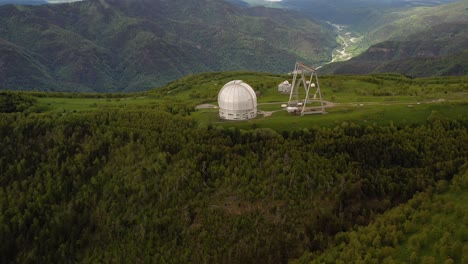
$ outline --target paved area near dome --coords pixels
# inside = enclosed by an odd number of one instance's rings
[[[218,106],[211,104],[202,104],[197,106],[196,105],[195,109],[213,109],[218,108]]]

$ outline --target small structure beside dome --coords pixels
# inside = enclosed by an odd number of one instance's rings
[[[254,118],[257,116],[257,97],[255,91],[246,83],[241,80],[235,80],[227,83],[222,87],[218,95],[219,115],[220,118],[228,120],[246,120]]]
[[[278,92],[283,93],[290,93],[292,85],[291,87],[291,84],[288,82],[290,81],[285,80],[285,81],[278,85]]]

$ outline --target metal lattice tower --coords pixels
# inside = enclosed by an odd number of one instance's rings
[[[306,65],[298,61],[295,65],[295,69],[293,73],[293,79],[290,93],[290,97],[288,103],[288,107],[296,107],[297,110],[300,110],[300,115],[310,114],[325,113],[325,110],[319,83],[316,69],[312,67]],[[319,112],[316,108],[306,108],[306,105],[312,102],[320,102]],[[300,99],[301,95],[299,92],[301,85],[304,87],[305,97],[303,100]],[[313,89],[316,88],[315,92],[312,99],[308,98],[312,88]]]

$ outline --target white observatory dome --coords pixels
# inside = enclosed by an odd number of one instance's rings
[[[257,114],[257,98],[254,90],[247,84],[240,80],[235,80],[229,82],[223,86],[218,95],[219,112],[219,116],[224,119],[231,120],[245,120],[255,118]]]

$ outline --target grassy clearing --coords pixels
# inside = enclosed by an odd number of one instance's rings
[[[157,103],[161,102],[161,100],[148,97],[139,97],[117,98],[68,98],[46,97],[41,97],[43,98],[38,98],[38,102],[42,108],[48,111],[59,111],[63,110],[68,111],[91,111],[100,109],[105,108],[113,107],[124,108],[130,106],[150,106]]]
[[[324,100],[334,102],[337,106],[327,109],[328,114],[303,116],[292,116],[285,112],[281,105],[289,100],[289,94],[282,94],[277,91],[277,84],[292,77],[287,75],[275,75],[263,73],[239,72],[229,72],[225,73],[211,73],[189,76],[170,84],[163,88],[152,90],[143,94],[130,94],[126,97],[103,98],[99,95],[82,98],[74,94],[71,99],[66,93],[63,98],[58,96],[38,96],[39,108],[48,111],[93,111],[105,108],[125,108],[146,107],[153,108],[163,105],[179,104],[193,106],[204,103],[217,104],[217,94],[223,85],[232,80],[243,80],[249,84],[260,94],[258,98],[258,110],[272,112],[272,116],[266,117],[259,115],[257,119],[246,121],[229,122],[218,120],[218,109],[201,109],[190,114],[202,127],[209,124],[246,129],[258,127],[269,127],[279,131],[286,130],[319,127],[333,127],[344,123],[367,124],[387,124],[392,123],[399,126],[425,123],[431,114],[436,113],[443,117],[464,118],[468,109],[468,94],[467,77],[446,77],[415,79],[409,79],[403,76],[391,74],[385,75],[353,76],[329,76],[319,77]]]
[[[272,116],[268,117],[259,116],[258,118],[246,121],[223,121],[218,119],[218,109],[206,109],[197,111],[191,115],[199,122],[200,126],[207,126],[209,123],[215,126],[230,127],[236,127],[241,129],[262,128],[271,128],[278,131],[324,127],[333,127],[352,123],[360,125],[387,125],[391,123],[397,126],[403,127],[409,125],[426,123],[429,118],[448,118],[448,117],[461,119],[466,117],[466,112],[468,108],[468,104],[438,103],[428,103],[409,107],[405,104],[393,105],[353,105],[339,106],[327,109],[327,114],[297,116],[289,114],[284,110],[276,111]]]

